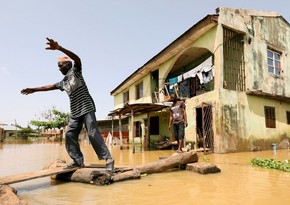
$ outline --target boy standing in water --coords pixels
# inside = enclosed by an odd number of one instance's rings
[[[173,131],[175,140],[178,142],[178,146],[177,153],[182,153],[182,149],[184,144],[185,128],[188,124],[187,123],[186,107],[184,102],[180,100],[177,99],[177,97],[175,93],[171,93],[170,95],[170,99],[173,103],[170,108],[169,131],[173,125]]]
[[[89,139],[100,161],[106,159],[106,169],[109,171],[113,171],[114,167],[114,161],[98,129],[95,114],[96,108],[93,100],[89,92],[83,77],[82,74],[82,68],[81,59],[74,53],[60,46],[57,42],[52,39],[47,38],[47,50],[59,50],[68,56],[58,57],[58,66],[60,71],[65,77],[59,82],[54,84],[32,88],[28,88],[21,90],[21,93],[25,95],[35,93],[33,92],[48,91],[58,89],[62,91],[66,91],[70,100],[70,107],[71,115],[65,137],[66,141],[66,149],[73,162],[65,167],[67,168],[80,167],[84,167],[84,158],[79,145],[78,140],[79,134],[84,124],[88,133]]]

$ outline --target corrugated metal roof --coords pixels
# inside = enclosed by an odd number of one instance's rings
[[[0,125],[1,129],[2,128],[6,131],[16,130],[17,128],[15,126],[5,125]]]
[[[113,111],[108,115],[110,116],[122,114],[120,115],[130,115],[132,110],[135,116],[135,114],[137,115],[151,112],[163,110],[165,108],[169,107],[170,105],[170,103],[130,103],[126,103],[123,108],[120,108]]]

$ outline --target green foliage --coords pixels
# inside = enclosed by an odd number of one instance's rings
[[[39,129],[41,127],[45,129],[45,130],[54,128],[55,126],[53,122],[51,121],[45,121],[31,120],[30,123],[35,126]]]
[[[57,128],[59,129],[66,126],[68,122],[69,118],[69,113],[65,113],[58,110],[54,107],[51,108],[53,109],[50,109],[42,113],[42,118],[43,116],[44,120],[31,120],[31,122],[30,123],[38,128],[44,128],[45,130],[49,129],[53,129]]]
[[[203,162],[207,162],[206,163],[210,162],[210,158],[205,156],[203,156]]]
[[[251,164],[255,166],[258,166],[263,167],[269,169],[276,169],[281,171],[290,172],[290,160],[287,159],[282,161],[267,158],[265,159],[258,158],[255,158],[251,159]]]
[[[32,128],[28,126],[27,128],[21,128],[21,129],[17,131],[17,136],[23,138],[23,139],[27,139],[28,137],[32,137],[32,136],[35,132]]]

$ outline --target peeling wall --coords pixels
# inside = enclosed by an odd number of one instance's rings
[[[251,90],[261,90],[268,93],[286,96],[290,97],[290,79],[289,81],[290,73],[290,57],[288,54],[290,46],[290,40],[288,37],[290,33],[290,28],[288,23],[276,12],[265,12],[261,11],[225,8],[221,8],[219,15],[219,23],[229,27],[240,32],[245,33],[245,55],[246,83],[247,88]],[[281,60],[283,71],[282,76],[276,76],[268,72],[267,65],[267,48],[269,47],[281,52]]]
[[[249,151],[258,146],[264,148],[271,147],[271,143],[276,143],[281,141],[281,139],[288,138],[290,139],[290,125],[287,125],[286,110],[290,110],[290,103],[281,102],[276,100],[266,99],[254,96],[250,96],[245,94],[227,90],[221,90],[220,93],[221,102],[220,106],[221,110],[221,129],[219,142],[217,142],[215,148],[217,152],[222,152]],[[275,107],[276,119],[276,128],[266,128],[265,121],[264,106],[268,106]]]
[[[257,17],[252,17],[252,27],[251,29],[254,34],[251,38],[252,38],[252,44],[247,44],[246,49],[247,66],[246,71],[250,74],[247,80],[248,84],[248,88],[252,90],[261,90],[268,93],[286,96],[290,96],[289,65],[290,60],[288,54],[288,49],[290,45],[289,39],[284,38],[288,35],[290,30],[288,25],[282,19],[278,17],[265,18]],[[281,76],[276,76],[268,72],[267,67],[267,48],[269,47],[278,51],[281,52],[281,56],[282,72]],[[277,30],[281,30],[278,33]]]
[[[222,8],[219,13],[219,23],[240,32],[245,33],[244,45],[245,57],[246,89],[253,90],[259,90],[266,93],[281,95],[286,97],[290,97],[290,67],[289,69],[290,58],[288,48],[290,48],[290,39],[288,38],[290,30],[289,24],[276,12],[268,12]],[[220,122],[221,127],[216,129],[220,140],[215,140],[215,151],[219,152],[248,151],[257,146],[264,148],[271,148],[271,144],[285,138],[290,138],[290,127],[286,121],[286,111],[290,109],[289,103],[253,96],[249,96],[244,93],[220,89],[220,110],[221,122],[216,118],[217,128]],[[281,60],[283,72],[279,77],[268,72],[267,61],[267,49],[270,48],[281,52]],[[276,128],[266,128],[265,121],[264,106],[270,106],[275,107],[276,121]]]

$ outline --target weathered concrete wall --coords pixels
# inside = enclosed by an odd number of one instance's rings
[[[253,90],[261,90],[266,93],[286,96],[290,97],[290,83],[289,79],[290,75],[290,71],[289,67],[290,61],[290,56],[288,55],[290,46],[290,38],[288,38],[290,31],[289,23],[288,23],[276,12],[265,12],[261,11],[225,8],[221,8],[219,15],[219,23],[245,34],[244,43],[245,41],[245,58],[246,82],[246,88]],[[273,49],[281,53],[282,72],[281,76],[274,75],[268,72],[267,61],[267,48]]]
[[[251,10],[243,10],[227,8],[221,8],[219,14],[219,27],[223,25],[245,34],[244,44],[246,83],[246,89],[253,90],[259,90],[266,93],[280,95],[290,97],[290,71],[289,67],[290,59],[288,48],[290,48],[290,39],[288,38],[290,30],[289,25],[277,12],[267,12]],[[290,109],[289,103],[253,96],[249,96],[242,92],[240,93],[233,91],[220,89],[220,106],[217,110],[221,118],[217,118],[215,122],[217,127],[215,136],[220,138],[215,140],[215,152],[250,151],[254,146],[259,146],[263,149],[270,149],[273,142],[279,142],[285,138],[290,138],[290,129],[286,121],[286,111]],[[267,59],[267,49],[270,48],[281,53],[282,73],[279,77],[268,72]],[[265,121],[264,106],[270,106],[275,107],[276,117],[276,128],[266,128]],[[215,66],[216,70],[221,71],[223,67],[223,60],[219,60],[216,55],[216,62]],[[223,53],[221,49],[219,54]]]
[[[217,153],[233,152],[237,150],[238,128],[238,114],[237,101],[238,99],[237,92],[232,91],[223,89],[220,89],[216,95],[219,96],[215,99],[219,99],[219,103],[216,103],[216,110],[214,118],[214,122],[216,127],[215,131],[214,148]]]
[[[288,49],[290,46],[289,38],[285,38],[290,34],[289,25],[280,18],[270,18],[252,17],[252,27],[248,29],[254,34],[251,44],[247,44],[246,55],[248,62],[246,65],[246,70],[249,74],[247,80],[248,88],[252,90],[261,90],[267,93],[281,95],[286,96],[290,96],[290,81],[288,80],[290,75],[289,68],[290,59],[288,53]],[[267,48],[273,49],[281,53],[281,61],[282,73],[280,76],[274,75],[268,72],[267,65]]]
[[[222,103],[220,104],[221,118],[217,119],[216,124],[221,123],[221,131],[219,136],[219,140],[215,140],[215,148],[216,152],[226,152],[245,151],[249,151],[258,146],[264,149],[271,149],[272,143],[280,142],[286,138],[290,138],[290,128],[287,123],[286,110],[290,110],[290,106],[289,103],[284,103],[276,100],[266,99],[254,96],[249,96],[244,93],[221,89],[220,92],[220,98]],[[276,119],[276,128],[266,128],[264,110],[264,106],[270,106],[275,107]],[[217,122],[220,119],[222,122]]]

